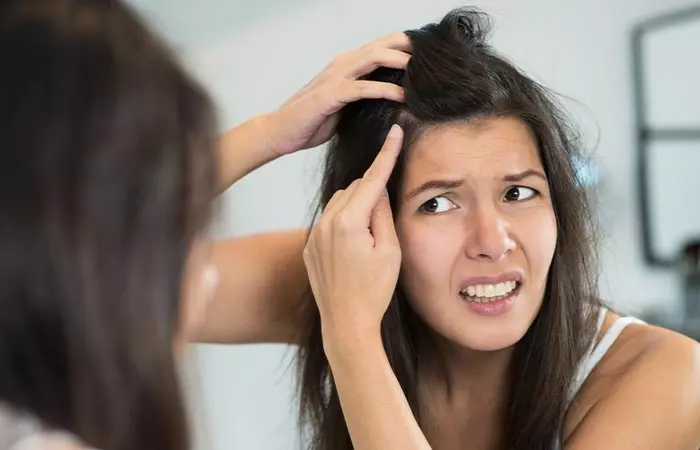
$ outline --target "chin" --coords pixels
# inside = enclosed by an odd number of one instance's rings
[[[483,352],[494,352],[504,350],[512,347],[519,342],[526,333],[529,327],[527,326],[511,327],[507,328],[496,326],[487,326],[473,327],[479,329],[479,333],[470,332],[465,330],[452,336],[443,336],[452,342],[462,348],[474,351]]]
[[[476,314],[466,305],[460,304],[458,308],[444,308],[440,313],[434,310],[430,311],[425,308],[418,308],[417,313],[428,326],[438,335],[453,345],[463,349],[481,352],[493,352],[511,348],[522,339],[532,324],[539,310],[541,302],[527,302],[525,298],[518,298],[511,309],[503,314],[496,316],[487,316]]]

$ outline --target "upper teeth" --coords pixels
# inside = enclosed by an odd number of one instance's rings
[[[462,295],[467,295],[473,297],[486,297],[484,298],[499,297],[508,294],[516,288],[517,284],[515,280],[496,284],[489,284],[483,285],[481,284],[469,286],[461,290]]]

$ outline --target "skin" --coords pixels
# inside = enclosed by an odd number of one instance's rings
[[[402,285],[414,310],[437,332],[446,351],[460,353],[459,347],[479,351],[499,350],[510,346],[524,335],[539,310],[557,238],[556,222],[545,175],[535,144],[526,127],[514,118],[481,121],[477,124],[460,123],[445,125],[428,131],[421,137],[408,155],[396,226],[403,255],[402,268]],[[469,311],[458,296],[462,279],[477,276],[494,276],[516,270],[523,278],[519,296],[511,311],[503,316],[485,318]],[[451,180],[461,184],[450,188],[434,187],[409,196],[422,186],[436,180]],[[527,175],[516,183],[505,178],[521,174]]]
[[[179,329],[173,344],[174,351],[182,357],[187,342],[249,343],[254,342],[297,343],[302,327],[300,309],[306,306],[301,299],[310,285],[302,256],[306,241],[306,230],[287,230],[213,242],[202,236],[196,239],[187,261],[182,281],[182,296]],[[403,102],[403,89],[395,84],[363,80],[362,77],[378,67],[405,68],[410,58],[410,41],[404,33],[393,33],[355,50],[346,52],[335,59],[311,81],[275,111],[255,117],[223,134],[216,149],[220,168],[221,192],[253,170],[281,156],[323,144],[333,135],[340,110],[348,103],[366,98],[380,98]],[[50,436],[41,446],[54,450],[79,450],[85,448],[82,444]]]
[[[505,167],[512,171],[539,164],[532,155],[532,142],[514,123],[484,126],[442,130],[432,135],[434,149],[417,147],[409,160],[426,162],[435,173],[454,169],[465,181],[453,198],[458,207],[439,217],[416,215],[413,198],[402,203],[396,222],[382,193],[400,148],[402,133],[390,137],[369,173],[335,197],[305,243],[305,230],[293,230],[194,245],[183,282],[183,307],[179,339],[206,342],[296,342],[300,329],[301,294],[311,284],[321,312],[324,342],[355,449],[491,448],[498,429],[489,420],[499,406],[503,368],[509,357],[508,348],[521,337],[540,305],[543,269],[551,255],[551,208],[544,188],[538,191],[544,195],[522,205],[499,203]],[[650,326],[631,325],[623,333],[591,375],[564,419],[565,449],[588,450],[601,448],[694,450],[700,447],[700,345],[676,333]],[[401,88],[359,79],[378,66],[404,68],[410,56],[410,41],[399,32],[339,57],[278,110],[252,119],[223,135],[219,147],[222,191],[249,172],[278,157],[321,144],[331,136],[341,107],[361,98],[403,99]],[[379,325],[401,271],[413,306],[432,327],[441,350],[430,371],[422,375],[421,395],[435,400],[428,405],[435,419],[422,430],[416,423],[380,344]],[[521,299],[509,315],[490,322],[459,309],[453,295],[456,280],[462,272],[505,269],[506,262],[523,271],[525,280]],[[412,184],[423,175],[410,161],[406,176]],[[69,443],[54,443],[46,448],[80,448]],[[615,314],[609,314],[602,332],[614,322]],[[545,229],[536,239],[525,231]],[[438,156],[454,162],[448,168]],[[453,142],[469,143],[453,149]]]
[[[427,364],[423,364],[421,402],[426,407],[424,428],[434,443],[445,439],[447,424],[463,429],[464,423],[474,423],[471,442],[477,433],[485,443],[498,437],[496,417],[502,412],[508,365],[514,344],[521,339],[537,315],[543,299],[545,283],[557,240],[556,221],[546,178],[535,143],[527,127],[515,118],[501,118],[469,123],[460,122],[431,129],[422,135],[408,154],[396,227],[403,255],[401,283],[414,310],[431,329],[438,352],[426,350]],[[475,276],[496,276],[512,270],[522,275],[522,286],[511,310],[503,316],[485,317],[472,312],[458,294],[463,279]],[[460,185],[419,189],[436,180],[448,180]]]
[[[556,238],[553,210],[545,182],[538,176],[522,177],[516,184],[527,189],[518,201],[505,201],[513,185],[510,174],[542,170],[533,141],[524,125],[513,119],[494,119],[479,123],[443,126],[421,137],[407,160],[405,189],[407,193],[429,180],[447,178],[465,180],[457,187],[430,190],[400,204],[394,234],[388,225],[391,212],[381,193],[394,165],[396,150],[391,136],[367,176],[335,195],[313,231],[305,252],[305,261],[321,316],[324,344],[353,443],[356,449],[402,448],[407,449],[496,449],[500,431],[496,418],[502,410],[506,371],[513,344],[522,337],[539,309]],[[625,449],[697,449],[700,445],[700,383],[700,352],[698,344],[675,333],[649,326],[630,326],[587,381],[564,420],[565,450],[608,448]],[[425,408],[423,429],[418,426],[388,362],[379,333],[382,314],[397,280],[396,268],[404,273],[403,285],[416,312],[429,324],[438,344],[437,356],[427,359],[418,389]],[[474,315],[456,294],[455,281],[462,271],[496,272],[516,267],[523,273],[523,289],[513,308],[500,318]],[[426,214],[419,209],[428,201],[439,214]],[[451,202],[429,202],[436,196],[446,196]],[[615,319],[614,315],[607,316],[603,333]]]
[[[302,257],[307,230],[285,230],[276,232],[218,241],[212,244],[210,263],[219,274],[217,287],[205,312],[193,316],[205,315],[205,321],[185,326],[187,340],[198,342],[237,343],[271,342],[298,343],[302,325],[300,312],[305,306],[302,300],[310,284]],[[222,135],[218,147],[222,193],[236,181],[257,168],[281,156],[320,145],[332,137],[342,106],[363,98],[382,98],[403,102],[403,89],[395,84],[360,79],[378,67],[405,68],[410,58],[411,40],[403,33],[392,33],[356,49],[339,55],[311,81],[275,111],[252,118]],[[186,316],[184,323],[191,322]]]
[[[337,194],[313,230],[307,246],[304,230],[291,230],[214,242],[210,261],[219,273],[219,283],[207,308],[205,320],[185,333],[189,340],[220,343],[271,342],[296,343],[302,326],[298,312],[304,305],[300,299],[310,282],[321,312],[324,343],[354,445],[360,450],[387,448],[420,449],[492,448],[499,432],[492,419],[500,406],[503,368],[509,357],[508,346],[520,339],[541,303],[543,267],[552,250],[551,209],[545,188],[532,178],[518,182],[539,189],[542,196],[522,204],[498,203],[505,186],[502,172],[540,164],[532,154],[532,141],[515,123],[495,134],[493,123],[451,130],[454,136],[433,134],[434,141],[460,139],[472,142],[457,149],[445,144],[421,153],[417,146],[410,158],[429,158],[441,152],[446,158],[468,157],[483,170],[477,173],[463,163],[449,167],[466,181],[455,198],[460,207],[440,217],[417,216],[410,199],[398,210],[396,227],[383,191],[400,147],[400,137],[390,137],[368,174]],[[700,387],[700,352],[698,344],[676,333],[650,326],[631,325],[626,329],[586,382],[566,416],[564,426],[566,450],[590,450],[599,448],[696,450],[700,445]],[[278,111],[254,118],[224,135],[221,142],[222,190],[242,176],[277,157],[321,143],[331,135],[341,105],[375,88],[348,86],[377,65],[398,64],[398,55],[383,50],[409,51],[406,36],[394,35],[340,57]],[[401,270],[417,279],[406,286],[414,306],[432,326],[441,350],[418,388],[422,396],[433,399],[428,411],[436,418],[420,429],[414,419],[379,340],[379,325]],[[495,333],[493,324],[457,309],[451,290],[461,271],[503,269],[507,263],[516,266],[526,275],[521,299],[508,317],[499,318],[507,333]],[[460,251],[442,244],[435,229],[450,233]],[[550,230],[535,240],[524,232],[538,226]],[[419,175],[409,168],[406,176],[415,184]],[[427,259],[435,258],[439,251],[440,272]],[[603,332],[616,318],[609,313]],[[479,146],[484,156],[468,153]],[[397,96],[396,91],[385,90],[384,97]],[[439,158],[430,170],[440,171]],[[535,218],[534,208],[544,214]]]

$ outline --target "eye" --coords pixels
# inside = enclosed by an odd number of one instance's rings
[[[515,202],[527,200],[535,196],[539,193],[531,188],[523,186],[512,186],[507,189],[504,195],[504,200],[507,202]]]
[[[441,213],[457,208],[455,204],[447,198],[443,196],[439,196],[431,199],[424,203],[420,208],[421,211],[428,214],[437,214]]]

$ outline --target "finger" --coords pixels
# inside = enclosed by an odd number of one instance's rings
[[[396,69],[405,69],[411,58],[410,54],[399,50],[377,47],[370,47],[365,50],[357,52],[355,57],[352,63],[351,74],[354,79],[365,75],[380,67],[384,67]]]
[[[349,103],[363,99],[385,99],[400,102],[404,102],[404,88],[393,83],[364,80],[358,80],[348,83],[346,88],[341,91],[339,101],[343,104]]]
[[[403,142],[403,130],[397,125],[393,125],[387,137],[383,146],[374,161],[361,180],[352,196],[349,199],[346,208],[352,211],[352,214],[362,219],[368,227],[371,214],[374,207],[385,189],[394,167]]]
[[[323,209],[322,216],[329,216],[336,212],[339,208],[338,207],[339,202],[344,204],[347,200],[346,197],[346,193],[344,189],[341,189],[336,191],[327,203]]]
[[[323,215],[328,216],[332,216],[336,215],[339,211],[343,209],[352,195],[360,181],[360,179],[356,179],[345,189],[341,189],[337,191],[331,198],[327,204],[324,210]]]
[[[349,185],[346,190],[346,194],[343,198],[343,201],[337,203],[337,211],[343,210],[346,206],[349,200],[353,195],[357,188],[361,182],[361,178],[358,178]]]
[[[374,41],[366,46],[375,46],[397,50],[399,50],[410,53],[412,50],[412,42],[410,38],[406,33],[402,32],[395,32],[380,38]]]
[[[380,196],[372,212],[370,222],[370,232],[374,240],[375,247],[383,245],[398,245],[398,237],[397,237],[391,208],[388,196],[385,190]]]

